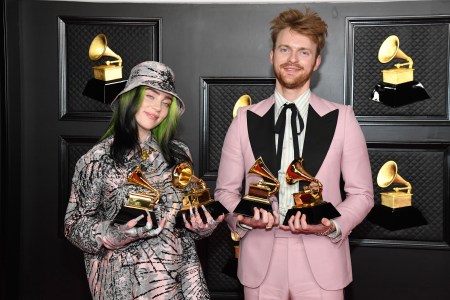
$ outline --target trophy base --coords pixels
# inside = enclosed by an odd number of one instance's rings
[[[306,216],[306,220],[308,224],[320,224],[322,219],[322,218],[326,218],[331,219],[341,216],[340,214],[332,204],[328,202],[324,202],[323,204],[319,204],[314,206],[308,207],[292,208],[288,210],[286,216],[284,220],[283,225],[288,225],[288,222],[291,216],[295,215],[299,211]]]
[[[249,200],[242,198],[241,200],[233,212],[237,214],[249,217],[253,217],[254,215],[254,207],[258,208],[262,208],[268,212],[272,213],[272,207],[270,203],[266,203],[257,201]]]
[[[144,215],[144,218],[140,219],[137,224],[136,227],[142,227],[146,225],[147,221],[147,211],[142,209],[127,207],[128,206],[123,206],[112,222],[118,224],[122,225],[126,223],[132,219],[136,218],[141,215]],[[152,228],[157,228],[158,226],[154,212],[150,212],[150,214],[152,221]]]
[[[429,99],[430,97],[421,83],[413,80],[409,82],[398,84],[391,84],[383,82],[377,84],[374,88],[371,94],[371,100],[382,103],[388,106],[393,107],[398,107],[410,104],[422,100]]]
[[[198,211],[202,220],[205,224],[207,223],[207,219],[205,214],[203,210],[200,206],[203,205],[205,206],[206,210],[210,213],[214,220],[218,218],[220,215],[229,213],[228,212],[228,211],[220,202],[216,201],[208,201],[207,203],[203,204],[203,203],[198,206]],[[185,226],[184,224],[183,213],[188,221],[190,220],[190,210],[188,209],[182,209],[177,213],[176,218],[176,225],[178,228],[182,228]]]
[[[106,82],[98,79],[93,78],[88,81],[86,85],[82,94],[93,99],[101,102],[106,104],[110,104],[115,98],[124,88],[127,80],[119,80]]]
[[[397,208],[392,208],[382,205],[376,204],[372,209],[367,218],[371,222],[392,231],[425,225],[428,223],[422,214],[417,208],[413,206]]]

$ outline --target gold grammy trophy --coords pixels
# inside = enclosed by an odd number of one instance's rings
[[[321,223],[322,218],[332,219],[340,216],[340,214],[332,204],[323,200],[322,195],[323,186],[321,182],[305,171],[303,167],[303,158],[296,158],[290,164],[286,172],[286,182],[291,185],[300,182],[309,182],[309,185],[304,185],[303,190],[293,194],[294,201],[295,205],[290,209],[288,211],[284,220],[284,225],[288,225],[289,218],[294,215],[299,211],[306,216],[307,224],[317,224]]]
[[[89,48],[89,57],[91,61],[98,61],[102,58],[107,57],[112,57],[116,60],[107,60],[101,65],[93,66],[93,72],[94,78],[89,80],[82,94],[105,103],[110,103],[125,86],[126,80],[122,80],[122,58],[111,49],[108,45],[106,36],[103,34],[98,34],[93,39]]]
[[[269,212],[272,212],[272,207],[269,198],[276,193],[279,189],[279,182],[276,178],[270,171],[264,163],[262,158],[260,156],[252,166],[248,172],[250,174],[256,174],[262,177],[257,183],[249,183],[249,189],[248,193],[243,197],[235,209],[234,213],[250,217],[253,217],[254,213],[254,207],[263,209]],[[268,179],[270,182],[265,181],[264,179]]]
[[[404,185],[404,187],[394,187],[392,191],[388,192],[381,192],[381,204],[388,207],[393,208],[407,207],[412,205],[412,194],[411,192],[412,188],[411,184],[404,179],[398,174],[398,170],[396,162],[392,161],[388,161],[381,167],[378,173],[377,178],[377,183],[381,188],[385,188],[389,186],[394,183]],[[406,190],[406,192],[402,191]]]
[[[377,184],[382,188],[386,188],[392,185],[399,185],[393,187],[391,191],[384,192],[380,192],[381,198],[381,205],[376,204],[368,216],[368,220],[390,230],[395,230],[428,224],[420,211],[412,205],[412,185],[401,176],[399,175],[397,163],[391,160],[383,164],[378,173],[377,178]]]
[[[156,218],[153,212],[155,206],[158,202],[160,198],[159,192],[151,184],[145,176],[139,166],[137,166],[127,179],[127,184],[137,185],[149,191],[147,192],[129,192],[125,203],[115,218],[113,222],[119,224],[124,224],[140,215],[145,215],[138,223],[137,226],[145,226],[147,221],[147,212],[149,213],[152,219],[153,228],[157,228]]]
[[[190,207],[196,207],[205,225],[207,221],[203,209],[201,208],[202,204],[215,220],[219,215],[229,213],[220,202],[212,200],[210,196],[209,190],[206,186],[206,183],[201,179],[197,177],[193,174],[193,166],[188,162],[181,162],[174,167],[172,171],[172,184],[178,189],[186,189],[191,184],[190,188],[183,197],[181,210],[178,213],[176,217],[176,225],[179,227],[184,227],[183,213],[187,220],[190,221]]]
[[[400,59],[407,62],[401,63],[395,63],[393,68],[382,70],[382,76],[383,80],[374,87],[371,96],[371,100],[382,103],[391,107],[398,107],[422,100],[429,99],[430,97],[421,83],[414,80],[414,75],[413,60],[400,49],[400,42],[398,37],[394,35],[391,35],[383,42],[379,49],[378,55],[378,59],[382,64],[387,63],[395,59]]]

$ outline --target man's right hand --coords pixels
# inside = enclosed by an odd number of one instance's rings
[[[272,229],[273,226],[277,226],[279,223],[279,216],[277,212],[273,210],[273,214],[263,209],[259,209],[255,207],[254,208],[254,214],[252,218],[243,216],[244,215],[238,215],[237,218],[238,222],[245,225],[249,226],[254,229],[255,228],[264,228],[268,230]]]

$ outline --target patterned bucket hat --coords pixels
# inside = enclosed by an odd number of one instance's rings
[[[111,108],[115,110],[119,96],[141,85],[150,87],[160,91],[165,92],[176,97],[178,104],[180,116],[184,112],[185,106],[183,102],[176,92],[175,88],[173,71],[167,66],[159,62],[153,61],[146,61],[137,65],[131,70],[129,79],[126,84],[125,88],[118,94],[111,104]]]

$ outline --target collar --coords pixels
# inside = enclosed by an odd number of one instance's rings
[[[309,89],[292,102],[286,100],[276,89],[274,93],[275,103],[275,121],[277,120],[280,113],[281,113],[282,107],[285,104],[293,103],[296,105],[297,109],[304,120],[306,120],[307,111],[308,111],[310,97],[311,93],[310,89]],[[305,114],[306,111],[306,116]]]

